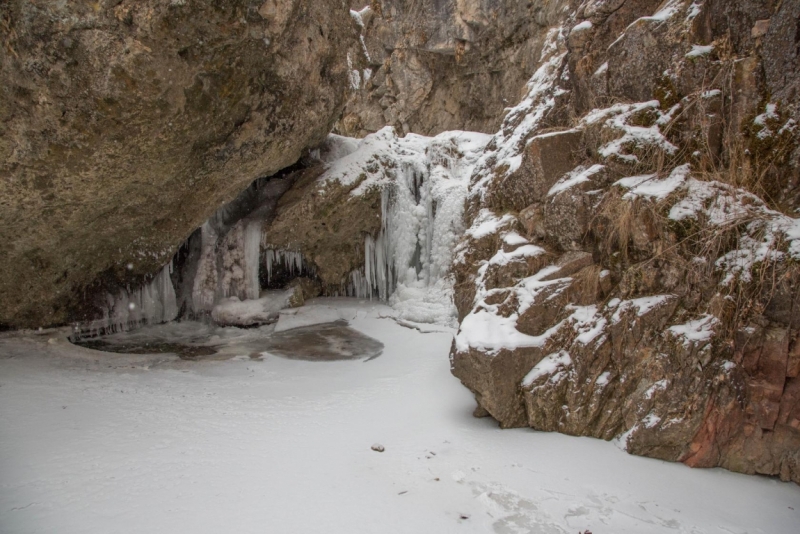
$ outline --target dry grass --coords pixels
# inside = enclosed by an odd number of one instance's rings
[[[600,274],[603,269],[599,263],[582,268],[577,274],[573,275],[573,283],[570,288],[574,295],[576,302],[580,305],[588,305],[597,301],[601,296]]]
[[[666,217],[660,211],[661,204],[640,197],[624,198],[625,192],[619,188],[613,188],[607,192],[589,226],[589,232],[603,255],[609,258],[619,258],[615,263],[620,266],[639,261],[642,256],[648,256],[651,251],[649,245],[662,237],[667,222]]]
[[[777,293],[779,280],[800,268],[792,262],[780,261],[768,261],[757,263],[742,276],[736,276],[726,286],[720,283],[726,272],[717,265],[717,259],[741,246],[744,236],[761,242],[768,223],[769,213],[754,209],[746,216],[733,219],[725,224],[710,224],[705,220],[688,219],[679,223],[668,218],[669,209],[675,201],[674,197],[658,202],[638,197],[624,198],[624,191],[614,188],[607,192],[589,229],[602,257],[601,263],[632,280],[636,279],[636,273],[647,273],[653,270],[653,263],[665,262],[679,266],[683,273],[683,285],[690,294],[695,294],[684,303],[693,302],[701,308],[708,307],[711,301],[722,302],[725,313],[717,315],[722,321],[726,339],[756,316],[763,314]],[[600,298],[597,286],[600,266],[593,272],[580,273],[579,292],[581,297],[593,294]],[[778,242],[771,244],[773,251],[785,251],[785,244]],[[765,221],[759,230],[758,221]]]
[[[712,78],[703,81],[699,90],[681,99],[681,111],[661,130],[680,149],[676,156],[677,160],[692,162],[693,177],[709,181],[716,181],[746,190],[760,197],[772,208],[788,213],[794,213],[794,206],[787,205],[783,192],[787,180],[786,171],[792,154],[798,144],[797,135],[789,129],[780,129],[788,119],[786,112],[778,107],[777,118],[767,120],[766,127],[773,131],[773,135],[758,136],[763,127],[753,122],[757,115],[765,111],[768,101],[752,102],[742,95],[744,65],[734,54],[727,39],[720,39],[714,43],[719,62]]]
[[[635,219],[635,210],[633,202],[624,201],[619,193],[611,192],[604,200],[598,215],[593,222],[601,222],[601,226],[596,229],[595,233],[600,239],[601,247],[607,256],[612,256],[617,252],[621,254],[623,261],[627,261],[629,249],[633,233],[633,226]]]
[[[608,264],[624,272],[646,269],[647,264],[661,260],[667,255],[681,257],[688,286],[703,296],[697,304],[706,305],[712,298],[725,303],[725,328],[731,334],[755,316],[763,314],[776,294],[780,281],[798,269],[792,261],[760,261],[725,286],[719,284],[725,274],[717,264],[717,259],[740,246],[744,236],[761,242],[770,215],[766,211],[755,209],[722,225],[693,220],[677,223],[667,218],[668,210],[675,200],[674,196],[661,202],[622,198],[622,192],[611,189],[605,196],[590,230]],[[735,59],[726,40],[714,44],[720,61],[713,77],[702,84],[700,90],[681,99],[681,108],[668,124],[661,127],[662,133],[680,149],[671,156],[656,147],[637,148],[638,163],[614,170],[620,175],[638,173],[655,173],[662,176],[677,164],[691,161],[693,178],[734,186],[730,193],[736,196],[736,189],[747,191],[763,199],[769,207],[794,215],[794,207],[784,199],[785,174],[792,152],[798,146],[794,132],[779,129],[789,118],[780,111],[763,126],[753,124],[756,115],[765,111],[766,102],[743,102],[739,94],[741,82]],[[660,242],[649,250],[641,250],[634,240],[648,226],[647,233],[655,234]],[[774,135],[758,136],[761,127],[770,128]],[[786,245],[773,242],[770,246],[776,252]],[[752,201],[746,196],[741,199],[744,204]],[[759,231],[758,220],[765,223]]]
[[[7,53],[17,59],[19,59],[19,56],[14,46],[16,42],[17,36],[15,28],[13,26],[10,13],[0,17],[0,35],[4,35],[3,43],[3,47]]]

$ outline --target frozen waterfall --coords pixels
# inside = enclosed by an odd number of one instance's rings
[[[243,299],[258,299],[260,294],[259,274],[262,222],[257,220],[245,220],[237,222],[223,238],[210,222],[206,222],[201,228],[201,253],[196,274],[193,282],[192,297],[192,308],[195,313],[209,312],[222,298],[236,297]]]
[[[244,292],[247,299],[258,299],[260,295],[259,270],[260,260],[260,252],[262,237],[262,225],[261,221],[249,221],[244,228],[244,266],[245,270],[244,285]]]
[[[385,171],[392,178],[382,182],[381,229],[377,236],[366,236],[364,246],[364,267],[350,274],[347,295],[388,300],[403,318],[414,321],[454,324],[455,310],[452,300],[452,280],[449,273],[454,248],[458,238],[463,232],[463,212],[468,182],[476,154],[486,141],[487,137],[461,132],[447,132],[433,138],[412,135],[392,139],[391,158],[397,163]]]

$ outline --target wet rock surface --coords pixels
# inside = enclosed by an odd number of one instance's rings
[[[194,361],[200,359],[205,359],[218,353],[211,347],[189,345],[178,342],[165,342],[155,341],[151,342],[145,341],[127,343],[123,342],[117,342],[101,339],[92,339],[75,342],[80,346],[99,351],[126,354],[174,354],[183,360]]]
[[[127,0],[92,4],[5,2],[0,34],[4,52],[0,57],[0,239],[6,251],[0,258],[0,324],[36,327],[80,318],[85,289],[93,283],[108,286],[139,282],[169,261],[180,243],[222,204],[232,199],[252,181],[295,163],[305,148],[323,140],[342,108],[347,80],[346,51],[357,39],[345,2],[304,0],[212,2],[205,0],[173,2]]]

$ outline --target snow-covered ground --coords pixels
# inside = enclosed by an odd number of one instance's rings
[[[720,470],[693,470],[684,466],[631,456],[604,441],[523,430],[499,430],[490,419],[473,419],[471,394],[450,375],[448,357],[452,331],[424,332],[395,323],[388,307],[351,300],[328,300],[359,331],[384,343],[384,354],[369,361],[308,362],[265,355],[262,361],[240,358],[223,361],[190,362],[95,353],[66,344],[54,332],[0,337],[0,532],[107,533],[458,533],[465,532],[602,533],[797,533],[800,522],[800,487],[768,478],[744,476]],[[370,449],[377,442],[386,448],[381,454]]]

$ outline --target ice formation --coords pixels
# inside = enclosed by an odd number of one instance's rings
[[[267,249],[265,255],[265,264],[268,282],[272,279],[274,267],[281,264],[286,269],[290,276],[299,276],[303,273],[309,271],[308,267],[305,263],[301,252],[278,249]]]
[[[260,251],[262,236],[262,225],[260,221],[251,221],[244,227],[244,253],[245,275],[245,286],[244,291],[247,299],[255,299],[259,298],[260,292],[259,273],[260,255]]]
[[[361,194],[376,186],[382,189],[382,226],[377,236],[366,236],[364,243],[364,265],[351,273],[341,293],[360,298],[374,298],[387,301],[398,311],[399,318],[409,321],[455,325],[452,280],[448,275],[455,243],[464,230],[462,218],[468,183],[474,166],[489,139],[488,135],[465,132],[446,132],[435,137],[427,137],[411,134],[400,138],[388,127],[362,140],[333,136],[318,154],[328,167],[319,181],[336,180],[349,184],[361,179],[366,169],[373,169],[351,194]],[[234,208],[222,208],[201,227],[198,256],[189,281],[191,292],[188,311],[193,315],[230,316],[252,311],[257,315],[272,307],[262,305],[258,270],[263,266],[268,282],[276,280],[276,269],[280,268],[280,276],[297,277],[314,273],[314,265],[306,262],[300,250],[263,249],[262,218],[254,212],[236,216]],[[111,325],[110,331],[124,330],[141,324],[168,321],[177,317],[175,292],[164,270],[152,283],[109,300],[108,310],[102,323]]]
[[[76,327],[77,334],[92,336],[125,331],[148,324],[156,324],[173,320],[177,317],[178,313],[175,290],[171,280],[172,262],[169,263],[149,282],[134,290],[126,289],[121,290],[117,295],[107,294],[102,318],[91,322],[87,328]]]
[[[336,180],[348,185],[364,175],[364,169],[378,165],[379,170],[369,173],[352,194],[361,194],[376,186],[382,189],[382,228],[377,236],[366,236],[364,245],[365,257],[364,267],[351,273],[345,292],[349,296],[388,300],[403,319],[421,322],[454,323],[455,311],[452,301],[452,282],[448,277],[454,245],[463,231],[463,208],[468,184],[475,162],[489,139],[487,135],[468,132],[446,132],[432,138],[411,134],[398,138],[393,129],[387,127],[361,141],[357,150],[334,162],[320,180]]]
[[[217,282],[216,249],[218,234],[209,222],[205,222],[201,228],[201,256],[198,262],[198,266],[195,278],[193,283],[192,298],[192,307],[194,312],[210,311],[213,306],[215,301]]]
[[[192,311],[197,314],[210,311],[223,298],[236,297],[242,299],[258,299],[260,294],[259,274],[262,222],[257,220],[243,220],[235,224],[222,238],[209,220],[201,228],[201,254],[193,283],[192,298]]]

